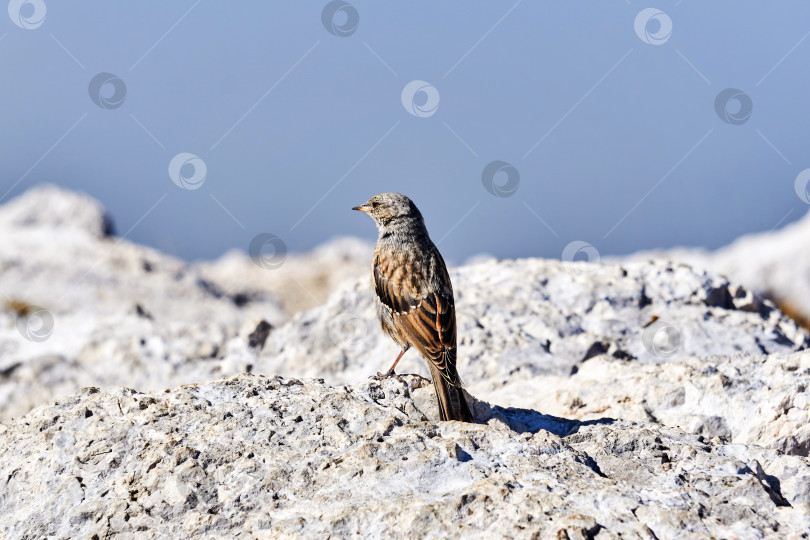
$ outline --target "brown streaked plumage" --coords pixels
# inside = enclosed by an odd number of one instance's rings
[[[399,359],[412,346],[427,360],[437,397],[441,419],[475,422],[465,398],[456,365],[456,321],[452,285],[443,258],[427,233],[421,213],[407,196],[396,193],[383,193],[374,196],[364,204],[353,209],[367,213],[378,226],[379,234],[372,265],[372,279],[377,299],[378,315],[382,329],[403,349],[386,375],[393,375]]]

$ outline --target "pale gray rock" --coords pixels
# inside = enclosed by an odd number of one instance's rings
[[[415,376],[334,388],[321,381],[242,375],[233,378],[146,394],[123,388],[105,392],[90,388],[54,404],[43,406],[0,428],[4,458],[0,463],[0,533],[9,538],[104,538],[119,534],[123,538],[387,537],[392,538],[430,537],[681,538],[685,536],[757,538],[799,538],[810,529],[809,460],[757,447],[723,444],[652,423],[634,423],[603,418],[586,422],[567,420],[528,410],[505,409],[478,402],[474,406],[480,425],[429,421],[436,413],[429,381]]]
[[[460,372],[473,396],[510,409],[474,403],[480,426],[439,422],[432,387],[416,375],[375,382],[367,376],[387,368],[399,351],[378,329],[369,280],[369,244],[339,239],[312,254],[290,255],[279,268],[262,268],[247,256],[232,253],[213,263],[190,264],[111,236],[103,208],[91,199],[50,187],[30,191],[0,208],[0,418],[0,537],[180,537],[423,536],[606,537],[800,537],[810,529],[810,358],[808,333],[748,287],[694,265],[644,260],[599,265],[541,260],[497,261],[483,257],[451,272],[457,300]],[[44,340],[26,339],[21,321],[29,321],[37,305],[53,316],[53,333]],[[397,371],[427,374],[423,361],[409,351]],[[289,310],[315,306],[292,317]]]
[[[810,238],[810,211],[800,219],[778,230],[747,235],[716,251],[709,251],[701,249],[681,248],[640,252],[620,259],[625,260],[636,260],[661,259],[687,263],[697,268],[728,276],[731,280],[772,299],[785,309],[793,311],[806,322],[810,320]]]
[[[12,199],[0,208],[0,229],[8,229],[7,234],[13,235],[16,231],[34,228],[41,229],[65,229],[98,238],[111,235],[114,231],[112,219],[98,201],[86,195],[66,190],[53,185],[46,184],[32,188],[22,196]]]
[[[354,280],[370,271],[373,243],[350,237],[339,237],[317,247],[310,252],[297,254],[280,254],[264,267],[260,259],[258,263],[243,251],[233,250],[214,261],[197,263],[192,266],[205,278],[219,283],[228,288],[240,288],[247,284],[275,299],[287,314],[294,314],[322,304],[340,284],[348,280]]]
[[[786,453],[807,456],[810,451],[810,392],[810,350],[792,354],[753,355],[737,354],[726,356],[696,357],[654,365],[639,365],[602,355],[589,360],[571,377],[546,376],[512,380],[506,387],[511,402],[571,419],[588,420],[606,415],[633,421],[653,421],[707,437],[744,444],[756,444]],[[491,391],[477,394],[483,396],[496,395]]]
[[[126,240],[105,235],[107,216],[98,201],[48,185],[31,190],[0,207],[0,350],[0,419],[22,415],[34,406],[86,386],[131,385],[146,390],[203,380],[246,370],[252,350],[245,346],[246,360],[236,365],[221,356],[226,344],[232,337],[248,335],[262,319],[276,326],[288,318],[272,297],[247,285],[232,287],[205,279],[194,268],[180,260]],[[52,318],[52,326],[42,328],[42,318],[32,317],[40,307]]]
[[[459,342],[459,370],[469,390],[480,398],[584,420],[604,413],[637,421],[651,420],[713,438],[766,446],[805,456],[810,448],[805,392],[810,388],[810,353],[791,354],[807,348],[809,334],[767,302],[720,277],[664,262],[644,262],[608,266],[530,259],[487,263],[464,267],[451,272],[456,294]],[[298,376],[320,376],[346,384],[386,369],[399,351],[377,326],[370,284],[364,281],[343,286],[325,305],[299,315],[271,335],[256,366],[259,372]],[[677,346],[657,348],[655,340],[644,339],[663,320],[674,330]],[[400,372],[428,373],[422,359],[409,351],[399,365]]]
[[[639,262],[604,266],[541,260],[497,261],[489,259],[453,271],[458,313],[460,371],[470,390],[481,398],[582,420],[607,413],[617,418],[655,421],[706,436],[806,455],[810,446],[807,418],[808,369],[804,355],[790,355],[808,345],[808,334],[755,294],[720,277],[679,264]],[[103,236],[104,209],[90,199],[50,187],[31,191],[0,209],[0,222],[13,232],[0,247],[0,290],[7,295],[5,309],[0,311],[0,418],[19,417],[34,406],[84,387],[125,385],[151,390],[245,372],[328,378],[333,383],[354,383],[388,367],[398,350],[378,329],[368,277],[335,286],[336,293],[322,306],[298,315],[286,325],[286,315],[270,293],[277,270],[262,269],[248,258],[231,255],[211,265],[191,266],[153,250]],[[355,271],[368,245],[341,239],[308,256],[290,256],[287,283],[306,268],[340,267],[340,252],[348,252],[346,276]],[[9,302],[46,306],[54,317],[53,334],[43,342],[25,340],[18,330],[19,316]],[[400,371],[427,374],[423,361],[410,351],[400,365]],[[34,219],[36,208],[55,208],[51,221]]]

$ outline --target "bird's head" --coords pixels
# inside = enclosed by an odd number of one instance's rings
[[[367,202],[360,206],[355,207],[352,209],[367,213],[376,223],[380,227],[382,227],[399,221],[406,222],[410,222],[414,221],[422,223],[422,216],[415,204],[407,196],[397,193],[383,193],[372,196]]]

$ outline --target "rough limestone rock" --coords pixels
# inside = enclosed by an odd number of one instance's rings
[[[810,211],[804,217],[776,231],[747,235],[714,252],[699,249],[683,248],[643,252],[623,258],[629,260],[663,259],[687,263],[699,268],[726,275],[735,281],[774,300],[781,306],[796,313],[806,325],[810,324],[810,231]]]
[[[259,251],[251,257],[243,251],[232,250],[215,261],[198,263],[193,266],[204,278],[221,284],[227,288],[240,289],[247,284],[277,300],[287,314],[293,314],[323,304],[335,288],[347,280],[353,280],[369,271],[374,244],[356,238],[343,237],[331,240],[308,253],[288,254],[282,251],[276,251],[269,246],[265,261]]]
[[[452,272],[457,296],[460,370],[470,390],[480,398],[578,419],[590,419],[606,412],[617,418],[656,421],[702,435],[741,443],[755,443],[804,456],[810,448],[807,414],[808,369],[805,355],[790,355],[808,346],[807,334],[761,298],[723,278],[679,264],[641,262],[605,266],[529,259],[468,265]],[[273,285],[268,277],[257,287],[252,274],[242,285],[218,261],[208,274],[147,248],[102,236],[103,209],[86,198],[50,188],[32,191],[0,209],[0,223],[23,223],[0,248],[0,291],[14,295],[0,312],[0,419],[22,415],[36,405],[86,386],[128,385],[147,391],[246,372],[327,378],[332,383],[354,383],[387,368],[397,353],[396,346],[379,331],[374,314],[373,298],[367,278],[340,286],[326,304],[297,316],[289,322],[268,291]],[[54,318],[53,334],[44,341],[24,340],[18,326],[26,305],[47,305]],[[23,208],[57,208],[79,224],[54,226],[16,217],[32,214]],[[301,256],[301,264],[327,264],[346,243],[353,259],[363,250],[354,243],[337,242],[313,256]],[[401,371],[427,374],[423,361],[410,351],[400,364]],[[261,269],[250,260],[249,265],[271,277],[278,270]]]
[[[485,261],[452,270],[459,329],[459,369],[472,395],[479,425],[439,422],[431,384],[415,375],[375,382],[367,376],[387,368],[399,351],[378,329],[368,275],[368,244],[341,239],[311,254],[287,257],[281,266],[268,268],[234,253],[212,263],[190,264],[110,236],[110,221],[97,201],[55,188],[37,188],[0,208],[0,423],[0,538],[148,537],[493,536],[578,538],[805,537],[810,529],[810,335],[750,288],[697,265],[641,260],[600,265],[539,260]],[[410,351],[400,364],[399,373],[427,373],[422,360]],[[775,276],[782,272],[775,247],[772,262]],[[292,317],[290,310],[316,306]]]
[[[806,457],[810,451],[810,350],[792,354],[754,355],[737,354],[726,356],[697,357],[655,365],[640,365],[619,361],[603,355],[589,360],[571,377],[535,377],[522,380],[514,379],[508,385],[509,402],[572,419],[586,420],[607,416],[635,421],[653,421],[704,436],[744,444],[755,444]],[[481,395],[494,395],[496,392],[482,392]]]
[[[105,235],[109,221],[99,203],[87,197],[51,186],[36,188],[0,207],[0,353],[0,419],[21,415],[32,407],[85,386],[132,385],[145,390],[208,379],[222,367],[218,348],[234,335],[247,335],[263,319],[276,326],[288,318],[271,296],[248,286],[230,287],[206,279],[186,263],[149,248]],[[198,378],[198,364],[208,364],[205,378]],[[230,369],[224,361],[226,374],[244,371],[245,365]]]
[[[32,189],[2,206],[0,213],[0,227],[10,235],[31,229],[58,230],[68,229],[73,233],[85,234],[97,238],[113,235],[114,229],[112,219],[98,201],[86,195],[65,190],[53,185],[42,185]]]
[[[121,533],[122,538],[390,537],[647,538],[801,538],[810,530],[810,464],[807,459],[753,446],[714,442],[651,422],[635,423],[606,418],[585,422],[566,420],[528,410],[508,409],[475,403],[479,425],[428,420],[436,415],[429,381],[414,376],[337,388],[318,381],[244,375],[145,395],[123,387],[104,393],[92,387],[54,404],[45,405],[0,428],[4,458],[0,463],[0,534],[9,538],[107,538]]]
[[[807,427],[810,383],[810,353],[791,354],[806,349],[810,340],[806,331],[762,299],[723,278],[664,262],[646,262],[607,266],[530,259],[470,265],[451,272],[455,288],[459,341],[459,370],[470,392],[480,398],[585,420],[608,412],[618,418],[656,421],[688,431],[735,442],[755,443],[806,456],[810,448],[810,431]],[[370,285],[365,281],[344,286],[323,306],[297,316],[270,336],[256,367],[259,372],[322,377],[347,384],[388,367],[398,349],[377,327]],[[399,370],[428,375],[422,360],[411,351],[403,357]]]

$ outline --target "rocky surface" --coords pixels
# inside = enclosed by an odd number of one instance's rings
[[[0,430],[4,458],[0,465],[0,531],[8,537],[106,538],[119,533],[137,538],[386,536],[393,538],[471,536],[579,538],[674,538],[678,537],[799,538],[810,529],[810,466],[805,459],[754,446],[723,444],[651,423],[642,424],[603,418],[588,422],[567,420],[531,411],[474,404],[480,425],[428,420],[436,415],[429,382],[415,376],[336,388],[321,381],[244,375],[147,395],[123,387],[106,392],[90,388],[55,404],[42,406]]]
[[[810,431],[806,426],[810,412],[810,353],[797,353],[810,343],[807,332],[768,303],[724,279],[680,265],[657,262],[607,266],[530,259],[487,263],[460,268],[452,273],[455,290],[459,337],[459,370],[470,392],[483,399],[584,420],[608,413],[618,418],[653,421],[705,435],[742,443],[755,443],[806,456],[810,447]],[[396,346],[377,329],[370,286],[364,281],[344,286],[323,306],[298,316],[272,334],[255,366],[259,372],[322,377],[347,383],[386,369],[397,353]],[[409,351],[398,366],[401,371],[428,374],[421,359]]]
[[[387,368],[399,351],[378,329],[367,271],[369,244],[342,238],[310,254],[288,256],[271,269],[235,252],[211,263],[189,264],[112,235],[112,222],[97,201],[46,185],[0,207],[0,435],[0,537],[103,537],[120,532],[133,537],[407,536],[491,535],[558,537],[803,537],[810,528],[810,334],[747,286],[700,266],[638,256],[601,265],[543,260],[483,261],[452,270],[458,320],[460,372],[476,402],[477,425],[438,423],[432,388],[416,374],[377,382],[367,376]],[[428,374],[422,361],[411,351],[401,361],[399,372]]]
[[[732,280],[774,300],[777,304],[803,322],[806,326],[810,326],[810,233],[810,211],[805,216],[779,230],[747,235],[716,251],[686,248],[640,252],[621,259],[625,261],[654,259],[675,261],[687,263],[697,268],[726,275]]]
[[[658,365],[635,365],[601,356],[588,361],[571,377],[537,377],[511,381],[508,387],[510,401],[527,404],[540,411],[573,419],[587,420],[607,416],[640,422],[653,422],[676,427],[708,438],[773,448],[788,454],[808,456],[810,447],[810,352],[805,351],[795,354],[751,355],[737,354],[728,356],[696,357]],[[482,392],[481,395],[496,395],[496,392]]]
[[[347,280],[353,280],[370,271],[370,263],[374,246],[371,242],[349,237],[332,239],[308,253],[297,254],[269,253],[269,264],[256,263],[252,257],[242,251],[232,250],[215,261],[197,263],[192,266],[206,279],[221,284],[228,289],[238,290],[247,284],[277,300],[286,314],[294,314],[323,304],[335,288]]]
[[[31,190],[0,207],[0,359],[0,419],[22,415],[36,405],[86,386],[131,385],[143,390],[157,389],[251,370],[252,359],[270,331],[285,322],[293,312],[322,302],[341,279],[358,275],[369,267],[371,245],[352,238],[337,239],[305,255],[284,254],[279,265],[261,266],[246,255],[233,252],[214,262],[189,264],[149,248],[110,236],[114,223],[97,200],[47,184]],[[240,354],[229,360],[224,351],[229,342],[237,343]]]
[[[51,186],[43,185],[0,207],[0,364],[0,419],[24,414],[34,406],[86,386],[128,384],[146,390],[202,380],[197,374],[199,364],[216,364],[220,346],[233,335],[247,336],[262,318],[275,326],[288,318],[272,295],[245,285],[235,288],[204,279],[192,266],[158,251],[107,235],[112,223],[96,200]],[[207,379],[219,367],[206,369]]]

